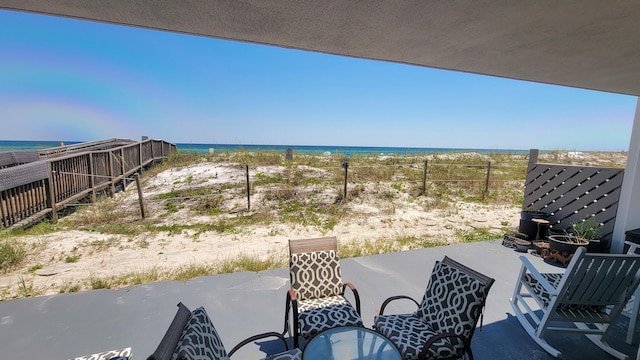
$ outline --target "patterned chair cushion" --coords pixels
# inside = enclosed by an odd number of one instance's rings
[[[299,302],[299,310],[298,321],[300,332],[304,338],[309,338],[317,333],[327,329],[342,326],[363,326],[362,320],[353,306],[342,296],[334,296],[325,298],[305,300]]]
[[[425,343],[433,336],[439,334],[414,314],[399,314],[397,315],[382,315],[374,317],[374,325],[377,330],[395,344],[403,355],[403,359],[408,360],[417,359]],[[434,343],[429,349],[427,355],[427,359],[447,359],[462,355],[464,344],[461,340],[454,338],[442,338]]]
[[[291,288],[295,291],[298,300],[321,298],[340,295],[342,291],[342,285],[339,258],[335,251],[318,251],[316,252],[293,254],[290,257],[290,266]]]
[[[300,349],[296,348],[288,351],[273,355],[267,357],[263,360],[301,360],[302,358],[302,353]]]
[[[551,296],[547,290],[540,284],[538,280],[533,277],[530,273],[525,273],[525,279],[527,283],[542,302],[545,309],[547,308],[551,300]],[[565,310],[574,311],[588,311],[599,312],[605,309],[603,306],[594,305],[572,304],[563,303],[557,306],[557,310],[561,312]],[[556,289],[562,279],[564,273],[543,273],[541,275]]]
[[[175,350],[173,360],[230,360],[217,332],[206,312],[202,306],[193,311]]]
[[[70,360],[108,360],[115,357],[124,357],[128,358],[132,356],[132,352],[130,347],[122,349],[108,351],[84,356],[75,358]]]
[[[430,326],[432,330],[438,333],[453,333],[469,339],[481,314],[486,294],[485,285],[455,268],[437,261],[432,273],[423,298],[415,314],[419,318]]]

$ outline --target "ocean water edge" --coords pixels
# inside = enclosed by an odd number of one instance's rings
[[[177,150],[182,152],[206,154],[212,152],[216,153],[225,152],[247,151],[256,152],[260,151],[269,152],[286,152],[288,148],[294,153],[309,155],[343,155],[347,156],[364,155],[383,155],[412,156],[424,154],[466,152],[489,153],[528,153],[530,150],[516,149],[483,149],[461,148],[427,148],[405,147],[381,147],[359,146],[322,146],[300,145],[266,145],[244,144],[210,144],[176,143]],[[68,145],[82,143],[77,141],[22,141],[0,140],[0,152],[24,150],[39,150],[56,147],[62,144]]]

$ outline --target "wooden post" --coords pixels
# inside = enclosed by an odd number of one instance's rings
[[[91,200],[94,204],[96,200],[95,180],[94,167],[93,158],[93,154],[91,151],[88,155],[89,159],[88,170],[89,179],[91,191]]]
[[[344,201],[348,200],[347,199],[347,188],[348,176],[348,172],[349,162],[345,160],[345,161],[342,162],[341,166],[345,169],[344,178]]]
[[[0,191],[0,213],[2,221],[4,227],[7,228],[9,227],[8,215],[8,211],[5,212],[5,206],[7,206],[7,211],[8,209],[7,199],[5,195],[7,193],[4,191]]]
[[[138,167],[141,172],[144,161],[143,154],[143,144],[141,141],[138,145],[138,153],[139,151],[138,158],[138,162],[139,160]]]
[[[247,207],[247,211],[250,211],[250,191],[249,172],[249,167],[250,166],[246,165],[246,179],[247,197],[247,201],[248,205]]]
[[[51,209],[51,218],[53,223],[57,223],[58,219],[57,215],[56,198],[55,190],[53,182],[53,172],[51,168],[51,164],[52,163],[48,162],[48,170],[49,176],[46,180],[47,184],[47,195],[49,206]]]
[[[424,165],[423,173],[422,186],[422,194],[423,196],[426,192],[426,184],[427,172],[428,160],[425,160]]]
[[[108,154],[109,154],[108,163],[108,175],[110,183],[110,197],[113,197],[115,194],[115,181],[113,171],[113,151],[109,151]]]
[[[126,179],[125,175],[126,171],[125,166],[125,162],[124,149],[122,148],[120,148],[120,162],[122,181],[122,190],[125,191],[126,189]]]
[[[136,173],[135,172],[134,177],[137,188],[138,195],[141,214],[142,219],[146,219],[146,212],[143,195],[143,192],[140,184],[139,175],[140,174]]]
[[[487,170],[485,182],[485,188],[482,197],[483,200],[485,200],[485,196],[488,192],[489,187],[489,183],[491,167],[491,162],[489,161],[487,165]]]
[[[531,170],[538,161],[539,151],[538,149],[530,149],[529,157],[528,168],[527,173]]]
[[[287,148],[285,154],[285,158],[287,162],[287,182],[290,183],[291,179],[291,164],[293,157],[292,150],[291,148]]]

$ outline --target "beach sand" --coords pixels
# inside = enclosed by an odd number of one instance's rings
[[[409,250],[422,241],[438,243],[454,243],[460,241],[461,234],[472,233],[474,228],[485,229],[500,240],[506,228],[517,229],[520,217],[520,207],[512,205],[483,204],[476,202],[453,201],[443,208],[426,208],[424,204],[405,192],[395,192],[392,201],[380,202],[379,188],[372,184],[366,185],[361,195],[345,204],[347,215],[331,229],[303,225],[299,223],[274,221],[267,225],[248,225],[225,232],[184,229],[171,231],[172,224],[206,224],[212,222],[211,218],[191,211],[188,204],[195,199],[183,199],[183,203],[172,212],[166,212],[166,202],[152,200],[155,195],[168,191],[169,187],[177,190],[191,186],[219,186],[223,184],[242,183],[243,179],[238,176],[238,165],[202,162],[176,169],[171,169],[143,178],[143,191],[149,216],[144,220],[140,219],[138,196],[135,184],[105,201],[118,208],[125,221],[135,223],[144,222],[158,226],[167,225],[167,231],[146,232],[138,235],[115,235],[76,229],[19,237],[26,244],[27,256],[20,266],[0,276],[0,296],[5,300],[19,297],[47,295],[63,292],[88,290],[104,286],[113,288],[123,286],[109,280],[127,274],[163,273],[190,266],[215,264],[244,255],[265,258],[279,258],[286,267],[287,243],[289,239],[336,236],[340,244],[395,241],[397,250]],[[223,215],[228,219],[267,211],[259,193],[252,200],[252,212],[246,212],[246,197],[238,196],[224,205],[230,210]],[[89,220],[93,205],[89,205],[69,215],[62,222],[81,216]],[[253,169],[255,173],[282,173],[283,167],[273,166]],[[319,186],[315,191],[327,191],[327,197],[335,196],[335,189],[322,190]],[[413,241],[398,242],[399,238]]]

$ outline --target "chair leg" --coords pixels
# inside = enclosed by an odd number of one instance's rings
[[[618,359],[625,360],[629,359],[628,355],[621,352],[617,350],[612,347],[602,339],[602,335],[598,334],[585,334],[585,336],[601,349]],[[578,329],[588,330],[590,328],[586,324],[580,323],[574,323]],[[601,333],[605,333],[609,325],[602,325],[597,327],[603,332]]]
[[[640,312],[640,286],[634,293],[632,299],[632,307],[629,322],[629,326],[627,331],[626,344],[633,344],[633,339],[635,332],[635,328],[639,310]]]
[[[289,319],[290,301],[288,297],[287,298],[285,309],[284,328],[282,335],[284,336],[289,330]]]
[[[520,297],[519,293],[516,297],[516,294],[510,301],[514,312],[522,327],[533,340],[541,347],[551,355],[557,358],[561,356],[561,352],[555,348],[551,346],[548,342],[537,334],[535,329],[527,318],[527,316],[521,311],[520,307],[517,303],[517,299]]]

